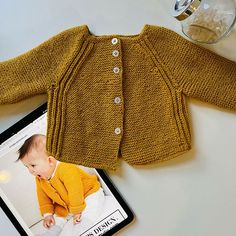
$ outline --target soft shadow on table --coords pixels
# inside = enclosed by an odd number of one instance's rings
[[[137,170],[151,170],[161,168],[168,166],[175,166],[182,165],[188,162],[193,161],[196,157],[196,152],[194,148],[191,149],[191,150],[185,153],[168,160],[163,161],[159,162],[158,161],[151,164],[145,165],[139,165],[131,166],[132,165],[128,166]],[[126,173],[125,174],[125,169],[123,165],[124,160],[121,159],[119,162],[117,170],[113,171],[109,170],[109,173],[120,177],[125,177]]]

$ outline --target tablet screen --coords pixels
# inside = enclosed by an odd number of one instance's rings
[[[31,175],[21,161],[16,161],[18,158],[18,150],[28,138],[35,134],[46,134],[47,120],[47,116],[46,103],[41,106],[1,134],[0,139],[0,199],[2,215],[5,220],[9,230],[14,226],[13,231],[19,232],[20,235],[44,235],[47,230],[43,225],[43,217],[39,209],[38,195],[36,191],[35,177]],[[133,216],[132,212],[126,203],[103,170],[95,169],[82,166],[77,166],[89,175],[96,175],[102,189],[104,202],[101,205],[101,211],[92,224],[84,225],[82,223],[83,218],[81,216],[81,225],[79,222],[77,228],[81,226],[79,230],[77,235],[89,236],[106,235],[112,235],[128,224],[133,220]],[[74,231],[73,216],[67,218],[60,226],[60,230],[54,235],[67,236],[72,235]],[[90,202],[85,198],[88,206]]]

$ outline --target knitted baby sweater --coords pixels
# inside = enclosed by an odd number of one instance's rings
[[[49,181],[36,177],[36,184],[38,200],[41,214],[50,213],[56,214],[59,216],[66,216],[70,213],[74,214],[78,214],[82,212],[86,206],[85,198],[91,194],[96,192],[100,187],[100,183],[95,175],[91,175],[87,173],[77,166],[72,164],[60,162],[56,170],[55,174]]]
[[[132,165],[140,165],[170,159],[190,149],[191,143],[188,114],[186,104],[186,95],[234,111],[236,111],[236,63],[226,59],[190,42],[171,30],[157,26],[145,25],[139,35],[128,36],[120,35],[110,35],[96,36],[91,33],[86,25],[69,29],[60,33],[33,49],[13,59],[0,63],[0,103],[13,103],[30,96],[37,94],[48,93],[47,152],[61,161],[74,163],[97,168],[116,169],[120,157]]]

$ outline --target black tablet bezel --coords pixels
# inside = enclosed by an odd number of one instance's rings
[[[110,190],[121,206],[126,213],[127,214],[127,218],[113,227],[103,234],[104,235],[112,235],[120,230],[133,221],[134,217],[134,215],[132,211],[114,185],[104,170],[100,169],[96,169],[96,170]],[[47,112],[47,103],[44,103],[36,109],[30,113],[10,127],[4,131],[0,134],[0,144],[1,144],[17,133],[42,115]],[[19,222],[10,209],[1,197],[0,198],[0,205],[2,209],[20,234],[21,235],[27,235],[26,231],[24,229]]]
[[[8,218],[14,226],[17,231],[18,231],[21,236],[27,236],[27,234],[23,227],[21,225],[18,221],[17,219],[9,208],[5,202],[0,195],[0,206]]]

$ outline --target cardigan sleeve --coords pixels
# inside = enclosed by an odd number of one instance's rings
[[[40,181],[39,181],[38,177],[34,178],[36,179],[36,185],[38,201],[41,214],[44,215],[45,213],[49,213],[53,214],[54,212],[54,206],[52,201],[46,194],[42,189],[40,185]]]
[[[81,44],[81,36],[83,35],[84,27],[80,26],[81,27],[75,27],[64,31],[56,35],[29,51],[16,57],[6,61],[0,62],[0,104],[13,103],[17,102],[25,98],[38,94],[42,94],[47,92],[47,87],[54,81],[61,77],[63,72],[69,66]]]
[[[186,95],[218,106],[224,108],[236,111],[236,62],[227,59],[189,41],[172,31],[164,28],[159,28],[159,34],[151,39],[157,57],[163,65],[172,81],[175,86]]]

